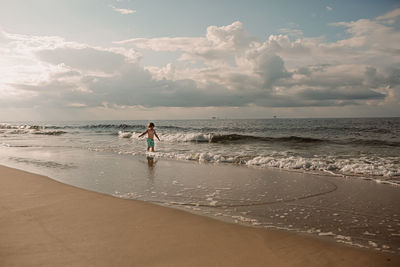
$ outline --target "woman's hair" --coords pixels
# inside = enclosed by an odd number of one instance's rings
[[[152,122],[150,122],[148,126],[151,127],[155,127],[154,123]]]

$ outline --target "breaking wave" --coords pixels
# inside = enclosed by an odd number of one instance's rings
[[[19,134],[25,134],[46,135],[60,135],[66,133],[65,131],[57,130],[46,130],[44,127],[36,125],[16,125],[4,124],[0,124],[0,133],[5,134],[12,134],[10,135]]]
[[[243,165],[252,167],[273,168],[310,172],[309,171],[328,173],[332,175],[349,176],[360,176],[367,179],[373,180],[378,183],[385,183],[389,184],[400,185],[400,168],[399,164],[395,164],[400,158],[384,159],[373,159],[367,157],[344,159],[329,157],[324,158],[320,156],[316,157],[307,158],[299,156],[288,156],[281,153],[273,153],[267,156],[235,155],[225,155],[221,153],[210,152],[192,153],[157,152],[153,155],[157,157],[212,163],[227,163]]]
[[[125,131],[132,130],[130,131],[137,130],[144,130],[147,126],[143,124],[127,124],[121,123],[123,124],[98,124],[76,125],[67,125],[63,126],[49,125],[44,126],[45,128],[52,129],[75,129],[94,130],[118,130]],[[181,127],[175,126],[161,126],[160,128],[171,130],[184,130],[186,129]]]
[[[178,133],[176,134],[163,134],[162,136],[164,140],[172,142],[198,142],[221,143],[229,143],[258,142],[282,142],[305,143],[316,143],[325,142],[325,140],[313,138],[305,137],[294,136],[280,137],[265,137],[249,135],[233,134],[224,134],[202,133]]]
[[[346,144],[355,145],[384,146],[400,147],[400,142],[370,139],[359,139],[351,138],[342,140],[311,138],[313,137],[293,136],[267,137],[260,136],[237,134],[224,134],[202,133],[177,133],[173,134],[163,134],[161,139],[171,142],[197,142],[202,143],[202,142],[226,144],[233,143],[250,143],[254,142],[271,143],[294,144],[337,144],[348,145]]]

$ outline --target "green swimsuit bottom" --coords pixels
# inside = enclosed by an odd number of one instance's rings
[[[150,138],[147,138],[147,143],[148,147],[154,148],[154,140]]]

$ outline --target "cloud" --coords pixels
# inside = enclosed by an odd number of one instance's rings
[[[366,88],[342,87],[335,90],[323,89],[324,90],[310,89],[303,90],[296,95],[306,99],[317,100],[359,100],[378,99],[382,99],[386,97],[386,95],[381,93],[376,92]]]
[[[212,61],[215,63],[226,63],[226,61],[232,59],[236,53],[239,53],[249,46],[256,38],[250,36],[243,26],[241,22],[237,21],[229,25],[220,27],[214,26],[210,26],[207,28],[205,37],[186,37],[164,38],[135,38],[114,42],[116,44],[132,45],[135,47],[145,49],[150,49],[156,51],[180,51],[184,53],[180,60],[188,61],[205,60],[205,62]]]
[[[205,45],[205,39],[200,37],[199,38],[187,37],[163,37],[161,38],[154,38],[150,39],[146,38],[135,38],[119,41],[112,42],[115,44],[122,45],[132,45],[138,48],[149,49],[156,51],[173,51],[190,50],[192,45]]]
[[[271,88],[277,80],[284,78],[288,78],[292,75],[285,69],[284,62],[281,57],[270,51],[268,45],[255,51],[253,51],[247,55],[247,60],[252,63],[253,67],[254,73],[258,74],[263,81],[263,88]]]
[[[326,10],[328,11],[332,11],[334,9],[332,7],[328,6],[326,6]]]
[[[239,21],[223,26],[209,26],[202,37],[181,37],[135,38],[114,42],[112,47],[100,47],[74,42],[68,42],[57,36],[30,36],[0,32],[0,53],[2,57],[0,85],[3,89],[0,93],[0,105],[26,107],[33,106],[73,109],[103,108],[118,109],[125,107],[335,107],[353,106],[372,107],[390,106],[397,110],[400,103],[400,52],[398,46],[400,35],[397,29],[385,20],[394,18],[396,13],[389,12],[375,19],[334,23],[332,27],[341,27],[349,34],[348,38],[329,43],[322,38],[309,38],[299,35],[293,42],[287,34],[271,35],[265,40],[251,36]],[[160,51],[174,51],[180,54],[176,60],[164,66],[143,66],[142,56],[136,49],[146,49],[156,53]]]
[[[58,48],[56,49],[39,50],[36,54],[40,60],[56,65],[60,64],[64,64],[74,69],[75,68],[83,70],[96,70],[108,72],[111,72],[122,65],[125,59],[123,55],[107,51],[94,49],[95,48]]]
[[[303,31],[299,29],[291,28],[280,28],[279,31],[284,34],[295,37],[302,37],[303,35]]]
[[[381,16],[378,16],[376,19],[376,20],[381,21],[397,19],[400,17],[400,8],[396,8],[398,9],[395,9]]]
[[[350,34],[350,38],[338,41],[330,46],[331,48],[350,49],[356,53],[365,57],[369,58],[369,61],[384,65],[390,63],[399,62],[400,56],[400,47],[397,45],[400,41],[400,31],[395,27],[382,23],[378,20],[373,20],[361,19],[353,22],[342,22],[331,24],[333,26],[340,26],[346,28],[346,32]],[[365,59],[361,59],[362,61],[366,61]]]
[[[116,7],[112,5],[109,6],[115,11],[119,13],[124,15],[136,13],[136,10],[129,9],[119,8]]]

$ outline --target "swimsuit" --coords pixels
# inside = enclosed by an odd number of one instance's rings
[[[148,147],[150,147],[154,148],[154,140],[150,138],[147,138],[147,143]]]

